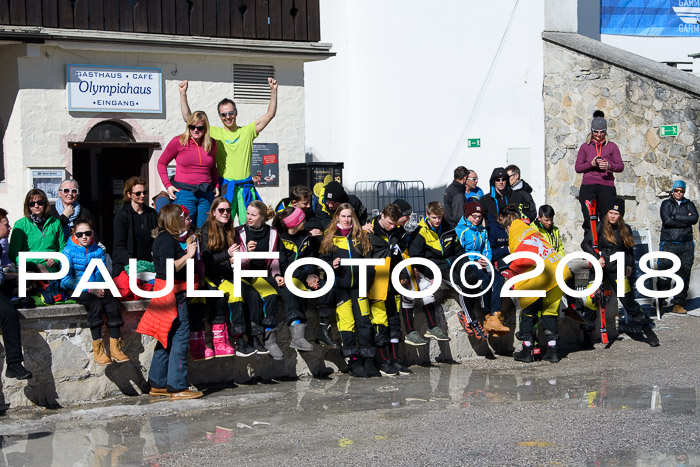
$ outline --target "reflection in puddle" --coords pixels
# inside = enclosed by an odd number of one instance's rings
[[[41,430],[34,428],[33,433],[0,436],[0,465],[86,465],[107,466],[157,463],[165,455],[190,448],[214,446],[245,452],[259,449],[254,440],[259,430],[292,430],[296,424],[342,414],[382,409],[378,416],[397,419],[419,410],[460,409],[465,407],[546,402],[558,401],[573,409],[643,410],[656,414],[698,415],[698,388],[624,386],[619,372],[612,378],[602,371],[599,375],[577,375],[552,378],[541,377],[534,373],[499,370],[474,370],[465,365],[441,365],[428,368],[416,368],[412,377],[363,380],[340,375],[325,379],[305,379],[277,384],[242,386],[213,393],[201,400],[208,404],[173,413],[168,401],[152,403],[145,397],[115,406],[118,412],[143,401],[141,416],[119,417],[50,422],[48,416]],[[700,459],[687,454],[638,455],[634,453],[622,453],[591,460],[592,465],[699,465]],[[3,420],[8,425],[22,417],[11,417]],[[372,441],[385,439],[383,433]],[[362,440],[349,440],[356,444]],[[348,447],[348,440],[342,441]]]

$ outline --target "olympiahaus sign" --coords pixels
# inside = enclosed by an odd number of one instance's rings
[[[114,67],[110,66],[81,65],[67,64],[67,106],[69,111],[90,111],[113,112],[146,113],[162,113],[162,74],[160,68]]]

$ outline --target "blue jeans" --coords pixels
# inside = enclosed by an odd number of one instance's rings
[[[214,198],[214,192],[203,192],[201,191],[193,192],[182,189],[176,193],[176,198],[174,203],[185,207],[189,210],[190,217],[197,228],[201,227],[207,219],[211,204]]]
[[[187,377],[187,351],[189,344],[189,337],[190,327],[185,292],[176,294],[178,316],[173,323],[168,338],[168,349],[164,348],[160,342],[156,344],[149,372],[149,380],[152,386],[158,388],[166,388],[170,392],[182,391],[188,388]]]

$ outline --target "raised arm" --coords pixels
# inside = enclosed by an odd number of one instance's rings
[[[178,87],[180,96],[180,104],[182,116],[184,121],[187,122],[191,115],[191,111],[188,102],[187,97],[188,81],[184,80],[179,83]]]
[[[271,77],[268,77],[268,83],[271,90],[270,101],[268,107],[267,112],[256,120],[255,126],[256,132],[259,134],[269,123],[276,115],[277,103],[277,93],[278,85],[277,80]],[[186,104],[186,96],[185,98],[185,106]]]

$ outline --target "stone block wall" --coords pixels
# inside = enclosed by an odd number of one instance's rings
[[[670,196],[673,180],[682,179],[687,185],[686,197],[698,204],[700,156],[700,96],[700,78],[642,58],[586,38],[563,34],[545,33],[543,99],[545,111],[545,152],[546,202],[556,208],[556,221],[562,232],[567,251],[580,251],[582,216],[577,198],[582,176],[574,171],[578,150],[588,135],[594,110],[602,109],[608,122],[608,137],[619,146],[625,168],[623,172],[615,175],[617,192],[626,202],[625,220],[635,229],[650,229],[657,250],[661,224],[659,214],[660,203]],[[679,133],[674,137],[660,137],[659,130],[660,125],[678,125]],[[696,256],[700,255],[700,237],[695,226]]]

